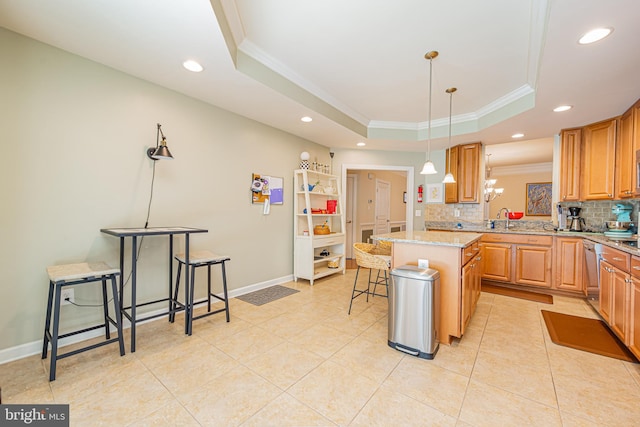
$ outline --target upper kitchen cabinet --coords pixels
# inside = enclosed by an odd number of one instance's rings
[[[616,152],[615,161],[616,165],[615,172],[615,182],[616,198],[621,199],[633,197],[635,192],[635,184],[634,179],[636,166],[634,144],[634,109],[633,107],[623,114],[619,121],[618,138],[616,144]]]
[[[480,169],[480,157],[482,144],[479,142],[456,146],[451,149],[451,154],[447,154],[451,156],[451,169],[457,182],[453,184],[445,184],[445,203],[479,203]],[[457,157],[457,167],[454,161],[454,157]]]
[[[618,118],[612,119],[588,125],[583,128],[583,149],[582,162],[583,166],[582,185],[581,187],[583,200],[602,200],[614,198],[614,183],[616,138]]]
[[[640,100],[638,100],[631,108],[633,118],[632,123],[632,149],[633,151],[631,156],[632,166],[632,186],[636,197],[640,196],[640,173],[639,160],[636,156],[640,149]]]
[[[457,203],[459,199],[458,194],[458,181],[459,177],[458,170],[459,157],[458,155],[460,147],[456,146],[446,150],[446,164],[449,172],[451,172],[456,182],[452,183],[445,183],[445,203]]]
[[[561,201],[580,201],[580,184],[582,133],[582,128],[577,129],[571,129],[563,130],[561,134],[560,196]]]

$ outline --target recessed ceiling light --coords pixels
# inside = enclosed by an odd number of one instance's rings
[[[204,68],[197,62],[193,60],[188,60],[184,62],[183,63],[183,67],[190,71],[195,72],[199,72],[203,71]]]
[[[313,119],[312,118],[308,116],[305,116],[301,118],[301,121],[307,123],[312,122]]]
[[[613,30],[612,28],[598,28],[588,32],[581,37],[578,41],[579,44],[588,44],[596,42],[610,35]]]
[[[364,146],[367,144],[364,142],[358,142],[356,145],[360,147]]]
[[[520,138],[524,137],[524,134],[522,133],[515,133],[517,134],[513,134],[512,137],[513,138]]]
[[[562,112],[567,111],[573,108],[573,106],[569,105],[562,105],[553,109],[554,112]]]

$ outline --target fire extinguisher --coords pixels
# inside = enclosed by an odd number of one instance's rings
[[[418,188],[418,192],[417,201],[418,203],[422,203],[423,199],[423,185],[419,185]]]

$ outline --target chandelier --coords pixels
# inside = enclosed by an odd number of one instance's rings
[[[498,180],[491,178],[491,174],[490,159],[491,154],[487,154],[487,159],[485,169],[484,195],[484,199],[486,203],[490,202],[501,195],[504,191],[504,188],[494,188]]]

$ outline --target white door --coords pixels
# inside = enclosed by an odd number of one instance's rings
[[[375,229],[374,234],[382,234],[390,232],[390,183],[382,180],[376,179],[376,192],[375,215]]]
[[[354,221],[354,211],[356,196],[356,185],[357,175],[347,175],[345,201],[346,199],[346,210],[345,214],[346,228],[345,232],[346,234],[346,254],[347,258],[352,259],[353,257],[353,244],[355,240],[353,219]]]

